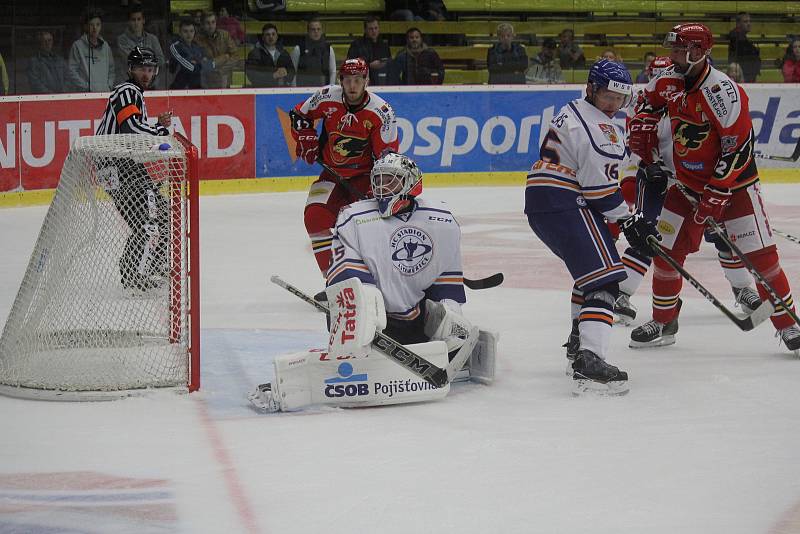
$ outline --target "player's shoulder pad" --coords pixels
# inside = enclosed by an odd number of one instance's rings
[[[320,88],[312,95],[307,102],[308,107],[312,109],[316,108],[322,103],[328,101],[341,101],[342,90],[341,86],[335,85],[331,85]]]
[[[725,74],[715,69],[711,69],[711,71],[700,87],[700,92],[718,121],[725,127],[735,122],[741,109],[741,100],[742,96],[740,87]]]
[[[366,108],[376,114],[380,119],[382,124],[386,129],[391,123],[395,122],[395,113],[391,105],[381,97],[373,93],[370,93],[370,99]]]
[[[371,198],[356,201],[351,204],[343,206],[340,210],[337,219],[337,228],[341,225],[349,222],[354,218],[358,219],[357,223],[362,224],[367,219],[371,220],[375,217],[380,218],[378,211],[377,201]]]
[[[579,125],[575,119],[573,110],[571,109],[569,105],[564,105],[550,122],[550,128],[561,131],[574,128]]]

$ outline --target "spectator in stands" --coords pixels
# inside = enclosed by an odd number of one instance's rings
[[[389,62],[391,61],[391,51],[388,42],[380,37],[379,19],[374,16],[368,16],[364,23],[364,36],[356,39],[352,42],[348,50],[347,59],[361,58],[365,60],[369,67],[369,79],[370,85],[386,85],[388,81]]]
[[[31,92],[37,94],[54,94],[63,92],[66,69],[66,62],[60,55],[53,52],[53,35],[50,31],[44,30],[36,33],[36,38],[40,48],[30,60],[28,76]]]
[[[248,55],[246,62],[246,73],[252,87],[275,87],[292,85],[295,75],[295,68],[290,56],[280,43],[277,28],[274,24],[267,23],[263,26],[261,35],[257,43]]]
[[[581,69],[585,67],[585,59],[584,52],[574,40],[574,31],[566,27],[559,35],[560,42],[558,51],[559,55],[560,67],[563,69]]]
[[[231,84],[232,71],[239,65],[237,58],[237,47],[228,32],[217,28],[217,18],[213,12],[204,14],[202,29],[196,39],[197,43],[207,51],[213,61],[213,68],[202,70],[203,88],[228,88]]]
[[[212,62],[208,57],[208,53],[199,45],[195,41],[196,30],[192,20],[184,19],[179,22],[179,39],[174,41],[169,48],[170,54],[169,71],[175,74],[174,81],[169,85],[170,89],[202,89],[202,70],[213,68]]]
[[[735,62],[730,62],[725,72],[734,82],[739,83],[744,83],[744,75],[741,66]]]
[[[600,59],[606,59],[618,63],[622,63],[621,57],[619,56],[613,48],[606,48],[601,54]]]
[[[336,60],[334,51],[324,36],[322,22],[316,18],[312,18],[307,23],[307,34],[302,43],[294,48],[291,53],[291,58],[296,70],[295,85],[301,87],[317,87],[336,84]]]
[[[500,23],[497,28],[498,43],[494,44],[487,52],[487,64],[489,72],[488,84],[526,84],[525,73],[528,67],[528,57],[525,49],[521,44],[512,42],[515,36],[514,27],[508,23]]]
[[[444,80],[445,73],[443,64],[437,52],[424,43],[422,32],[416,26],[406,30],[406,47],[398,53],[394,61],[393,66],[395,83],[403,85],[441,85]]]
[[[643,68],[641,72],[636,76],[635,83],[639,83],[646,84],[649,80],[649,76],[647,72],[647,68],[651,62],[656,56],[654,52],[646,52],[643,57]]]
[[[0,96],[9,94],[9,80],[4,60],[1,53],[0,55]]]
[[[746,37],[751,29],[751,18],[749,14],[745,12],[740,12],[736,17],[736,26],[728,35],[729,42],[728,55],[728,62],[735,62],[740,65],[744,74],[744,82],[755,82],[760,73],[761,67],[760,51],[756,45]]]
[[[202,28],[203,22],[204,11],[199,9],[191,12],[191,19],[193,23],[194,27],[197,33]]]
[[[104,92],[109,91],[114,87],[115,69],[113,54],[111,47],[100,35],[102,27],[102,15],[99,11],[89,10],[83,18],[84,32],[81,37],[72,44],[68,59],[68,67],[66,77],[66,84],[68,91],[79,92]]]
[[[531,64],[526,73],[526,83],[531,84],[549,84],[564,83],[560,63],[557,59],[557,46],[554,38],[546,38],[543,42],[542,49],[536,56],[531,59]]]
[[[145,16],[141,5],[134,4],[128,12],[128,25],[124,32],[117,37],[117,44],[115,50],[115,61],[117,69],[116,78],[116,83],[128,80],[128,56],[135,47],[148,48],[154,52],[158,60],[160,71],[166,67],[165,57],[158,39],[155,35],[144,31]],[[157,76],[151,85],[152,89],[162,89],[166,87],[166,83]],[[166,77],[162,74],[161,79],[165,81]]]
[[[785,83],[800,83],[800,39],[793,39],[788,47],[786,52],[782,60],[781,67],[782,72]]]
[[[240,21],[235,17],[229,14],[227,7],[223,6],[219,8],[218,14],[217,27],[228,32],[231,37],[237,45],[244,43],[246,38],[246,34]]]

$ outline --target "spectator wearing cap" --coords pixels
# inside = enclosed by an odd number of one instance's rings
[[[506,23],[500,23],[497,28],[498,42],[487,51],[487,64],[489,72],[488,84],[526,84],[525,72],[528,67],[528,57],[525,49],[521,44],[513,42],[515,35],[513,25]]]
[[[526,83],[531,84],[549,84],[564,83],[559,61],[557,57],[557,46],[554,38],[546,38],[543,42],[541,51],[536,56],[531,59],[531,64],[526,73]]]

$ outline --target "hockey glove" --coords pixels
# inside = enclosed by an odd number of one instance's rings
[[[665,190],[668,181],[673,178],[673,174],[663,161],[659,159],[653,163],[644,167],[644,177],[647,182],[655,184],[663,185]]]
[[[296,149],[296,156],[302,159],[309,164],[313,164],[317,160],[319,153],[319,139],[316,130],[312,129],[304,129],[296,132],[296,138],[297,142]]]
[[[639,156],[646,165],[654,163],[658,149],[658,138],[657,133],[660,116],[650,113],[639,113],[630,120],[629,127],[629,146],[632,152]]]
[[[699,225],[704,225],[707,219],[710,218],[718,222],[722,219],[725,210],[730,201],[731,195],[730,191],[715,188],[706,184],[702,197],[693,217],[695,223]]]
[[[657,230],[654,223],[646,218],[642,212],[637,212],[626,219],[618,221],[622,230],[626,237],[630,246],[637,252],[648,257],[652,257],[655,253],[652,247],[648,241],[648,237],[652,236],[661,241],[661,236]]]

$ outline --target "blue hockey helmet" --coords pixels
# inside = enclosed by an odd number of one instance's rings
[[[614,92],[627,96],[622,107],[626,107],[631,101],[633,94],[633,84],[631,76],[627,69],[621,64],[605,59],[600,59],[591,66],[588,76],[588,83],[592,85],[595,91],[600,88],[604,88]]]

